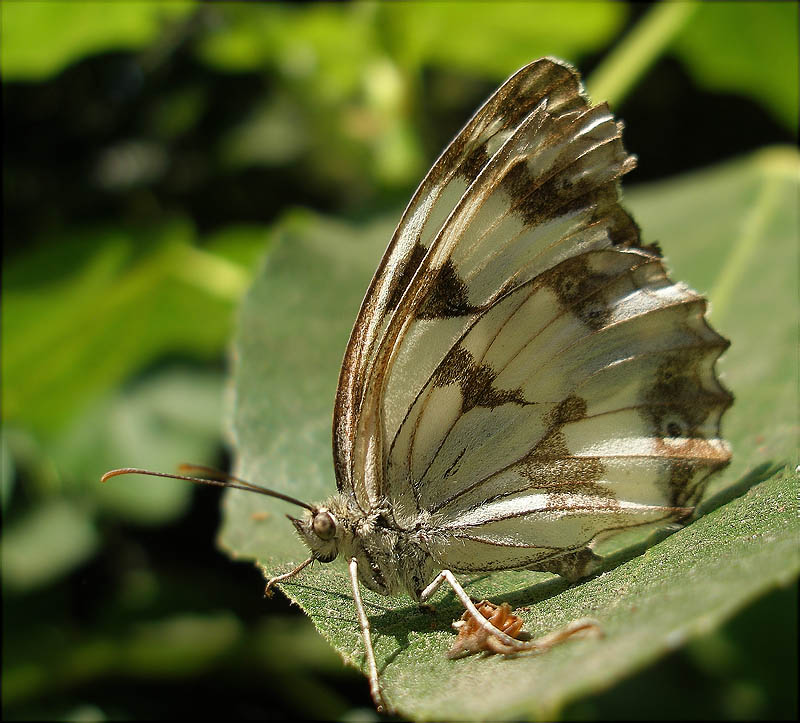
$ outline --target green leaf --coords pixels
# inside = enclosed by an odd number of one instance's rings
[[[363,3],[343,5],[324,3],[314,3],[297,7],[286,3],[269,3],[257,5],[234,5],[215,8],[222,19],[217,30],[202,37],[197,47],[202,60],[217,69],[230,72],[254,70],[275,65],[281,74],[299,81],[318,76],[323,80],[318,86],[322,94],[321,101],[342,97],[357,88],[363,69],[378,50],[376,28],[370,21],[371,13]]]
[[[27,591],[47,583],[82,562],[95,552],[98,542],[98,536],[90,516],[85,510],[65,499],[53,499],[16,521],[3,531],[2,542],[2,581],[5,590]]]
[[[656,3],[603,61],[588,81],[591,97],[609,100],[612,106],[617,105],[627,92],[667,48],[680,59],[698,84],[712,91],[741,94],[759,103],[795,134],[798,120],[798,41],[797,8],[790,3],[768,2],[687,2]]]
[[[3,435],[4,495],[16,472],[25,480],[26,497],[31,503],[25,513],[15,513],[3,528],[3,580],[9,590],[32,591],[65,576],[97,551],[97,536],[94,525],[97,512],[143,524],[159,524],[175,518],[188,507],[192,491],[189,485],[166,483],[150,476],[100,485],[100,476],[110,468],[132,465],[153,469],[175,469],[176,459],[211,465],[221,445],[222,393],[222,374],[173,368],[151,374],[128,389],[92,404],[48,445],[20,428],[6,428]]]
[[[93,405],[72,424],[48,449],[65,480],[64,485],[90,499],[104,512],[142,524],[161,524],[178,516],[188,507],[192,491],[188,485],[170,484],[153,477],[115,480],[105,485],[99,483],[101,474],[115,467],[134,466],[158,470],[174,470],[177,462],[188,461],[199,464],[213,464],[222,434],[223,375],[184,368],[171,368],[148,376],[123,392]]]
[[[225,241],[218,245],[222,253],[212,253],[194,246],[193,229],[182,222],[144,231],[100,229],[74,232],[38,245],[32,252],[9,261],[3,268],[3,332],[2,363],[3,419],[49,435],[61,429],[76,412],[148,363],[167,352],[205,358],[220,352],[230,331],[230,310],[248,282],[248,271],[224,256]],[[261,244],[260,233],[253,232],[252,241]]]
[[[625,21],[626,7],[618,3],[574,2],[565,5],[546,2],[481,2],[465,4],[443,3],[390,3],[360,2],[342,5],[319,3],[296,8],[283,4],[217,8],[225,20],[197,46],[202,59],[216,68],[232,71],[259,68],[273,63],[286,75],[301,78],[318,74],[326,80],[319,88],[327,97],[338,97],[358,86],[363,72],[385,52],[407,71],[416,72],[423,66],[436,64],[449,68],[460,68],[497,78],[506,76],[509,67],[519,67],[539,55],[550,54],[572,57],[602,48]]]
[[[5,429],[0,432],[0,508],[4,513],[13,494],[15,475],[15,465],[13,457],[10,452],[7,437],[7,432]]]
[[[406,187],[423,173],[423,140],[413,119],[419,110],[418,90],[425,68],[436,67],[445,72],[437,103],[447,106],[469,83],[466,76],[497,80],[505,77],[509,68],[521,66],[540,54],[553,53],[572,58],[600,49],[625,22],[625,4],[586,2],[560,3],[479,2],[467,3],[367,3],[311,3],[300,6],[283,3],[217,5],[213,12],[218,21],[214,32],[201,35],[196,45],[201,61],[223,71],[269,70],[276,83],[275,99],[253,109],[223,141],[220,150],[223,165],[306,163],[311,185],[319,184],[330,189],[348,189],[341,199],[357,208],[359,198],[373,196],[378,188]],[[463,75],[453,83],[453,73]]]
[[[734,449],[734,462],[716,481],[699,520],[597,578],[571,588],[554,576],[529,572],[506,572],[467,581],[468,594],[520,607],[528,631],[535,636],[558,628],[575,618],[590,615],[602,621],[604,640],[574,640],[538,657],[445,659],[453,635],[448,626],[462,612],[450,593],[438,593],[436,614],[422,612],[407,598],[386,598],[364,591],[386,698],[402,713],[416,719],[551,717],[568,701],[609,686],[696,635],[714,629],[749,602],[775,586],[789,583],[800,571],[796,501],[798,477],[782,469],[795,450],[797,357],[794,309],[797,296],[797,152],[775,148],[726,165],[634,190],[628,200],[647,241],[660,240],[675,276],[712,295],[712,322],[733,341],[720,366],[727,386],[738,396],[723,425]],[[331,412],[341,357],[362,295],[397,218],[354,227],[310,215],[294,215],[277,232],[274,250],[243,306],[236,348],[234,434],[240,475],[312,502],[321,500],[335,490],[330,449]],[[287,504],[231,491],[226,498],[222,544],[235,556],[257,559],[267,574],[286,571],[308,554],[284,518]],[[363,648],[345,571],[340,564],[314,566],[282,589],[310,614],[318,628],[350,664],[363,666]]]
[[[87,55],[115,49],[132,49],[143,48],[152,43],[163,30],[166,23],[180,18],[193,9],[191,2],[151,3],[117,1],[104,4],[101,9],[95,2],[64,2],[57,1],[7,2],[2,4],[3,39],[1,60],[4,81],[17,80],[35,81],[44,79],[59,72],[68,65]]]
[[[145,680],[178,678],[212,670],[222,656],[235,653],[245,633],[241,622],[229,612],[185,614],[144,621],[137,620],[122,628],[101,629],[80,635],[67,623],[34,626],[21,649],[19,638],[14,638],[8,646],[10,663],[3,667],[4,706],[11,707],[26,701],[43,699],[55,689],[84,685],[98,685],[98,680],[110,675],[139,677]]]
[[[606,100],[611,107],[617,107],[636,82],[661,55],[664,49],[686,26],[695,14],[697,6],[694,2],[671,2],[653,5],[642,20],[625,36],[603,60],[587,81],[587,87],[590,97]]]
[[[712,3],[698,3],[697,11],[690,22],[676,40],[673,50],[685,63],[687,69],[699,83],[711,90],[740,93],[758,101],[789,129],[796,133],[798,121],[798,98],[799,74],[797,5],[793,3],[771,2],[716,2]]]
[[[625,21],[627,10],[624,4],[588,2],[555,3],[549,2],[504,2],[437,3],[379,3],[378,21],[400,63],[416,71],[426,65],[438,65],[449,70],[459,69],[495,79],[505,79],[509,69],[523,66],[540,55],[553,55],[572,59],[605,46]]]

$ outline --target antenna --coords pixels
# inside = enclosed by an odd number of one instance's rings
[[[183,480],[198,484],[244,490],[273,497],[300,506],[313,512],[314,508],[310,505],[288,495],[268,489],[253,483],[246,481],[222,471],[201,465],[183,464],[178,467],[182,471],[195,471],[221,478],[218,479],[166,473],[134,468],[125,468],[115,469],[105,473],[100,479],[103,484],[113,477],[130,474],[135,474]]]

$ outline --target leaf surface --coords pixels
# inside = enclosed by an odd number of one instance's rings
[[[551,631],[578,617],[590,615],[602,622],[603,640],[573,640],[541,656],[445,659],[453,635],[449,624],[461,614],[461,607],[447,591],[435,596],[436,613],[421,612],[409,598],[387,598],[363,591],[386,697],[401,713],[416,719],[554,717],[566,702],[609,686],[696,635],[713,629],[761,594],[796,577],[800,568],[796,506],[798,479],[792,458],[797,431],[796,377],[797,155],[793,149],[773,149],[722,166],[632,191],[626,199],[647,240],[661,242],[673,275],[712,297],[712,324],[733,341],[720,366],[726,384],[738,398],[724,420],[724,430],[734,449],[734,463],[717,477],[701,510],[707,514],[636,556],[608,548],[616,565],[600,576],[572,587],[553,575],[513,571],[466,580],[470,596],[510,602],[533,637]],[[296,214],[279,228],[267,263],[244,302],[235,348],[234,399],[231,430],[241,476],[312,502],[324,500],[335,488],[330,448],[332,406],[342,354],[364,290],[392,231],[395,219],[354,227],[306,214]],[[231,491],[226,496],[221,544],[234,556],[256,559],[267,575],[288,570],[307,556],[283,514],[296,512],[279,501]],[[347,661],[362,667],[363,649],[344,567],[338,563],[314,566],[282,589],[308,612],[317,627]]]

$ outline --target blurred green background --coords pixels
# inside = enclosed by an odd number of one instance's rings
[[[262,600],[263,578],[251,563],[232,561],[217,551],[218,493],[148,478],[99,486],[102,471],[127,464],[167,470],[186,460],[226,467],[226,356],[238,304],[281,222],[301,207],[359,223],[400,211],[432,161],[485,97],[512,71],[543,54],[561,56],[581,69],[596,102],[607,98],[626,125],[626,146],[640,158],[629,184],[679,175],[777,143],[797,144],[797,3],[636,4],[596,2],[256,4],[17,2],[2,3],[3,156],[2,451],[3,716],[7,719],[232,718],[332,718],[350,720],[374,718],[365,680],[341,661],[304,618],[280,598]],[[562,715],[579,719],[673,718],[777,719],[797,717],[796,590],[768,594],[727,624],[607,692],[576,702]]]

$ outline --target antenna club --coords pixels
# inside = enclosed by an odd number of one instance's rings
[[[102,475],[100,482],[105,483],[113,477],[128,474],[142,473],[145,471],[134,468],[122,468],[118,469],[111,470]]]

